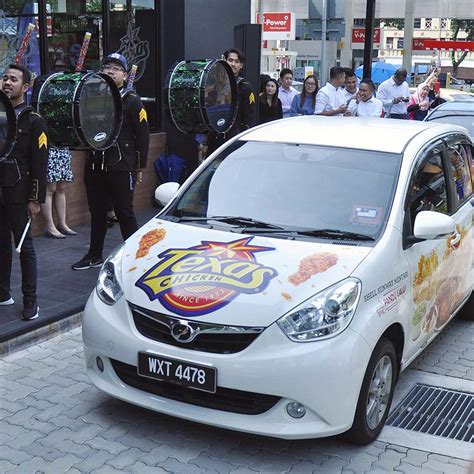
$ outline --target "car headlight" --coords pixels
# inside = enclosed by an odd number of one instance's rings
[[[112,305],[118,301],[123,294],[121,282],[121,267],[124,244],[123,244],[116,248],[115,248],[106,260],[100,270],[96,286],[96,290],[99,297],[103,302],[109,305]]]
[[[330,338],[342,332],[350,323],[357,307],[361,291],[361,282],[357,279],[351,277],[324,290],[305,302],[277,321],[278,325],[288,338],[296,342],[310,342]]]

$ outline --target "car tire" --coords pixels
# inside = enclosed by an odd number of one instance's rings
[[[471,293],[471,295],[460,310],[458,314],[460,319],[466,320],[469,321],[473,321],[474,319],[474,293]]]
[[[382,338],[375,347],[365,373],[357,405],[354,421],[352,427],[346,434],[346,438],[354,444],[363,445],[370,443],[378,436],[384,425],[390,409],[397,377],[398,367],[397,357],[393,343],[386,338]]]

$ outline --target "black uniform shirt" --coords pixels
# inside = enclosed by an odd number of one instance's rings
[[[247,80],[241,77],[236,77],[237,81],[239,93],[239,107],[236,120],[238,131],[239,133],[256,125],[256,111],[255,96],[250,84]]]
[[[116,143],[104,152],[93,152],[91,153],[95,166],[101,166],[102,157],[104,160],[104,166],[109,171],[127,171],[132,172],[138,169],[146,168],[149,144],[149,130],[147,113],[138,95],[135,92],[131,91],[124,94],[122,99],[123,113],[123,121],[119,136]]]
[[[30,108],[21,103],[15,110],[18,116],[18,128],[16,144],[7,159],[0,164],[3,198],[6,203],[26,203],[30,201],[38,201],[44,204],[46,195],[46,182],[48,154],[48,141],[46,120]]]

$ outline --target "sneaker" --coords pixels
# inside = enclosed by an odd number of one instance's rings
[[[4,306],[13,305],[14,303],[14,299],[9,296],[5,297],[7,298],[1,299],[0,300],[0,306]]]
[[[22,319],[25,320],[33,320],[39,317],[39,308],[36,302],[37,301],[26,301],[24,304],[22,315]]]
[[[86,254],[81,260],[70,266],[74,270],[85,270],[91,268],[98,267],[102,266],[103,262],[104,262],[102,258],[99,258]]]

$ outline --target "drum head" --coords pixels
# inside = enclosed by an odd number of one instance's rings
[[[17,121],[14,108],[8,96],[2,91],[0,91],[0,161],[1,161],[8,157],[15,143],[17,126]]]
[[[165,102],[173,122],[177,129],[183,133],[224,132],[228,131],[234,123],[237,113],[238,96],[236,80],[229,65],[224,60],[198,60],[194,61],[181,61],[167,74],[165,92]]]
[[[120,131],[122,120],[122,104],[119,90],[112,79],[108,76],[102,73],[93,73],[82,84],[78,99],[78,122],[81,126],[77,131],[82,141],[91,148],[97,150],[103,150],[108,148],[115,143]]]
[[[229,65],[224,60],[220,60],[213,63],[209,68],[204,88],[204,112],[206,117],[206,121],[214,132],[225,132],[229,130],[235,122],[237,110],[237,87],[235,78]]]

